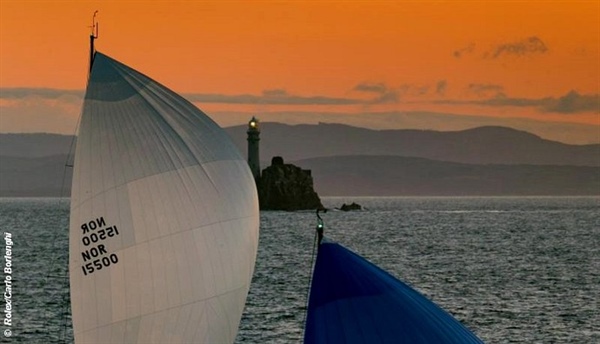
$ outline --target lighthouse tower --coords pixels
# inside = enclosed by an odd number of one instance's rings
[[[260,177],[260,168],[259,147],[260,133],[258,120],[253,116],[249,123],[247,132],[248,150],[248,163],[254,177],[257,181]]]

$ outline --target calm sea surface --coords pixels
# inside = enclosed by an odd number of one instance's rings
[[[354,201],[366,207],[365,211],[351,212],[331,211],[323,215],[327,236],[365,257],[419,290],[458,318],[488,343],[600,343],[600,197],[520,198],[324,198],[327,207],[338,207],[344,202]],[[0,231],[13,235],[13,322],[10,342],[0,333],[3,342],[26,343],[62,343],[72,341],[66,270],[68,247],[68,201],[53,199],[0,199]],[[256,269],[236,343],[296,343],[301,341],[316,219],[314,212],[262,212],[260,242]]]

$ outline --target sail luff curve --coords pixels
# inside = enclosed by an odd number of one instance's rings
[[[75,157],[71,201],[70,238],[70,275],[73,324],[76,343],[191,343],[232,343],[235,339],[253,271],[258,241],[258,202],[254,180],[248,166],[224,131],[203,113],[185,99],[144,75],[101,53],[96,52],[86,92]]]

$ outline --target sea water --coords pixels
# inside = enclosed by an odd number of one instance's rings
[[[447,310],[488,343],[600,343],[600,197],[498,197],[450,198],[397,197],[393,198],[324,198],[325,206],[332,208],[354,201],[364,206],[365,210],[353,212],[330,211],[322,215],[327,236],[368,259],[409,284]],[[0,333],[3,342],[26,343],[63,343],[72,341],[68,287],[66,272],[68,249],[68,199],[0,199],[0,226],[2,233],[11,233],[14,244],[12,252],[12,337],[7,338]],[[311,265],[313,261],[316,217],[314,212],[262,212],[259,251],[254,276],[236,343],[301,343]]]

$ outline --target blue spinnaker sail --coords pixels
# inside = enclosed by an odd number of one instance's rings
[[[319,247],[311,288],[305,332],[304,343],[437,343],[484,343],[447,312],[407,285],[355,253],[336,243],[325,241]]]

